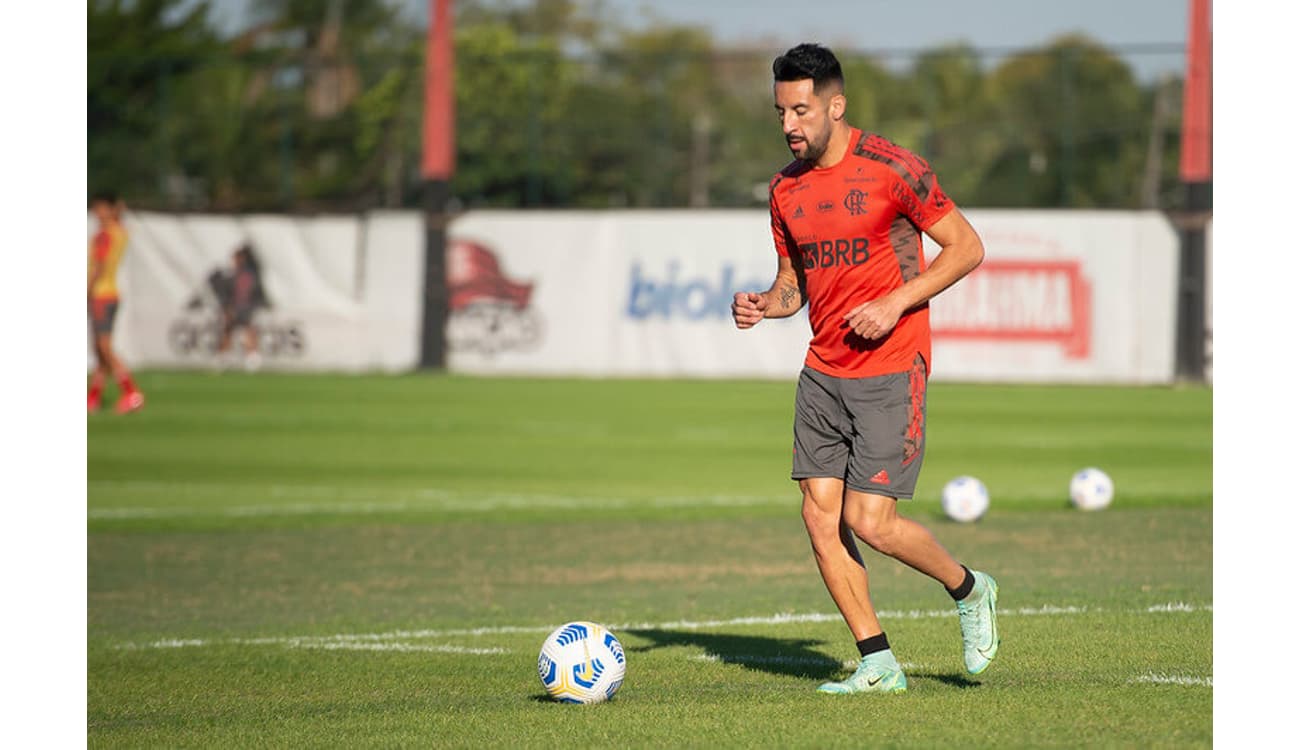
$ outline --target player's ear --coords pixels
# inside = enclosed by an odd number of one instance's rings
[[[847,102],[843,93],[837,93],[831,97],[829,111],[830,116],[832,120],[838,121],[843,119],[845,115]]]

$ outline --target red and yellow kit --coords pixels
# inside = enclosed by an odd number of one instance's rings
[[[771,227],[777,252],[804,270],[812,336],[805,365],[834,377],[856,378],[910,371],[918,353],[930,363],[929,307],[925,304],[904,314],[893,331],[883,339],[869,342],[852,331],[843,318],[854,307],[889,293],[925,270],[920,234],[954,209],[925,160],[882,137],[853,128],[846,155],[833,167],[819,168],[797,159],[773,177],[770,186]]]
[[[108,227],[97,232],[90,242],[88,274],[93,274],[95,262],[101,263],[102,271],[98,280],[90,290],[90,298],[97,301],[112,301],[118,299],[117,275],[127,242],[127,233],[119,223]],[[94,276],[88,276],[88,281]]]

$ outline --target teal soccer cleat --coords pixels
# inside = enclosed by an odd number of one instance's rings
[[[984,672],[996,656],[1000,642],[996,618],[996,604],[998,589],[996,581],[985,573],[976,571],[972,574],[975,578],[975,586],[966,598],[957,602],[963,645],[965,667],[970,674],[976,675]]]
[[[907,690],[907,681],[901,667],[890,650],[884,650],[863,657],[856,671],[843,682],[828,682],[818,687],[818,692],[836,694],[863,693],[873,692],[880,693],[901,693]]]

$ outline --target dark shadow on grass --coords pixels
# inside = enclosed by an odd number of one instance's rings
[[[845,671],[842,662],[810,648],[825,642],[816,640],[776,638],[756,636],[655,629],[634,629],[627,633],[652,641],[651,645],[629,648],[633,652],[643,652],[670,646],[687,646],[702,649],[706,658],[774,674],[813,679],[827,679],[841,675]]]
[[[907,677],[925,680],[934,680],[959,689],[966,689],[982,686],[981,682],[969,679],[966,675],[958,673],[947,673],[917,672],[915,673],[908,673]]]

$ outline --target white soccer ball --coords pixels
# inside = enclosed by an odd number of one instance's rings
[[[959,476],[948,482],[944,487],[942,493],[942,504],[945,514],[954,521],[965,523],[977,521],[985,514],[989,506],[989,495],[986,487],[979,479],[969,476]]]
[[[587,704],[604,702],[614,695],[624,680],[626,663],[623,647],[614,635],[601,625],[584,621],[574,621],[561,626],[552,632],[543,643],[538,661],[539,676],[549,695],[559,702]]]
[[[1069,492],[1071,502],[1078,509],[1091,511],[1104,509],[1110,505],[1113,498],[1114,488],[1111,478],[1103,471],[1093,467],[1089,467],[1076,472],[1070,481]]]

